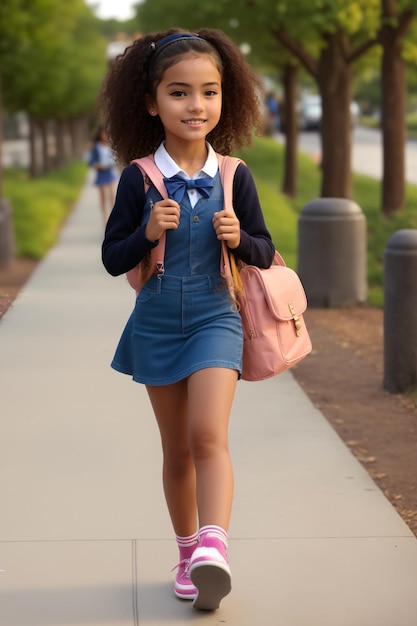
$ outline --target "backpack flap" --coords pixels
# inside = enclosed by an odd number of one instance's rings
[[[249,270],[256,273],[264,294],[265,300],[274,318],[278,321],[288,321],[294,318],[295,315],[301,315],[307,310],[307,301],[304,289],[297,273],[292,269],[287,267],[283,257],[275,250],[274,261],[272,266],[265,271],[255,267]]]
[[[276,318],[282,320],[289,320],[293,318],[294,314],[299,315],[303,314],[307,307],[307,301],[305,292],[297,273],[290,268],[282,266],[273,266],[270,271],[265,273],[264,281],[264,288],[266,300],[271,311]]]
[[[255,280],[262,289],[265,300],[270,311],[277,321],[288,321],[304,313],[307,307],[307,301],[305,293],[298,275],[292,269],[282,265],[272,265],[267,271],[251,266],[242,267],[241,274],[245,287],[245,291],[249,301],[250,297],[250,281]]]

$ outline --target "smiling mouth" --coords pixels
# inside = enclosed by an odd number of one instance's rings
[[[193,119],[189,120],[185,120],[182,122],[188,125],[200,125],[206,122],[206,120],[204,119]]]

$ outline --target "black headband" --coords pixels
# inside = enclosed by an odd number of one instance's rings
[[[195,34],[187,33],[176,33],[167,36],[163,38],[157,42],[151,42],[151,48],[153,49],[154,53],[158,53],[174,42],[184,40],[190,40],[190,39],[194,40],[205,41],[204,39]]]

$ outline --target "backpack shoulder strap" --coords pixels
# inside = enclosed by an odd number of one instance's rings
[[[245,163],[240,159],[235,157],[225,156],[217,154],[224,197],[224,208],[233,210],[233,186],[234,176],[237,168],[240,163]],[[241,290],[241,284],[239,280],[236,276],[234,281],[229,253],[226,242],[222,240],[221,251],[220,270],[221,274],[226,280],[229,291],[233,301],[237,304],[235,284],[235,280]],[[237,274],[236,267],[234,272]]]
[[[225,156],[217,154],[218,161],[219,163],[220,175],[222,183],[224,196],[224,207],[233,209],[233,186],[234,176],[237,168],[240,163],[245,163],[240,159],[235,157]]]
[[[162,174],[156,165],[153,156],[148,156],[133,160],[132,159],[131,164],[134,164],[141,170],[144,177],[145,189],[145,193],[150,185],[149,186],[150,181],[153,184],[164,199],[168,197],[165,186],[163,182],[163,176]]]
[[[155,163],[153,156],[147,156],[138,159],[132,160],[130,164],[135,164],[141,171],[144,178],[145,194],[149,188],[151,182],[165,200],[168,196],[163,180],[163,176]],[[152,263],[160,275],[164,270],[164,261],[166,241],[166,232],[164,232],[159,241],[158,245],[152,249],[151,254]]]

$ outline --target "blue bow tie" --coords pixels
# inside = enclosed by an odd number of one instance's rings
[[[164,183],[170,198],[181,204],[186,189],[197,189],[203,197],[208,198],[211,190],[214,184],[214,179],[210,178],[201,178],[193,180],[186,179],[178,175],[176,175],[170,178],[164,178]]]

